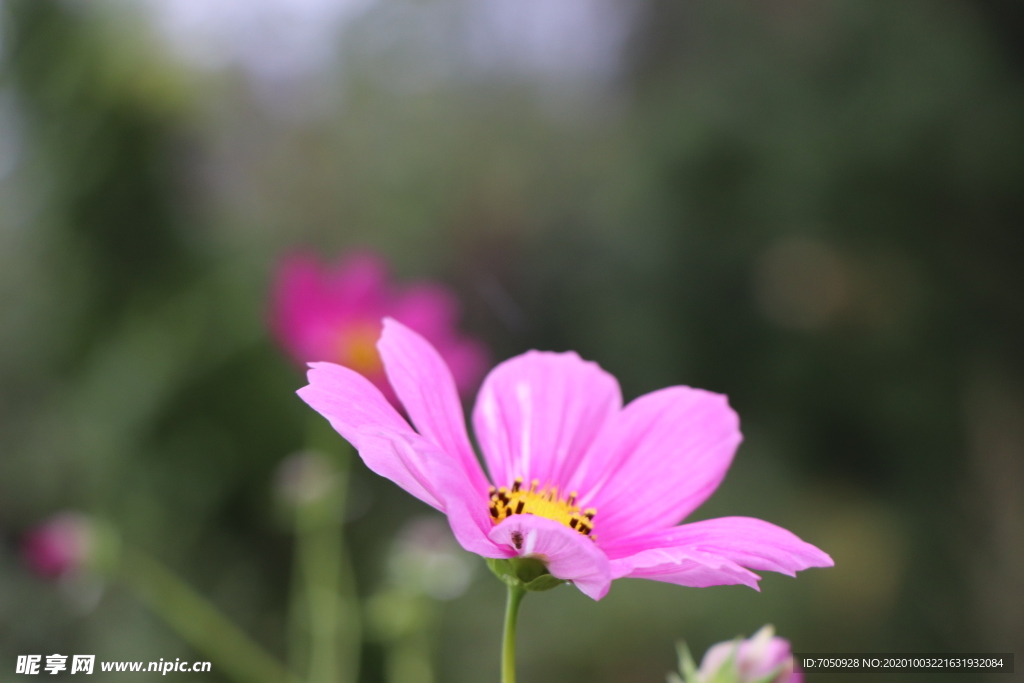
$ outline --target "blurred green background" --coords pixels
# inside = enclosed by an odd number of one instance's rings
[[[58,510],[81,509],[112,520],[126,539],[172,566],[269,650],[283,656],[292,536],[273,503],[272,475],[283,458],[302,447],[311,412],[293,395],[303,377],[268,337],[265,304],[274,265],[291,246],[311,245],[328,258],[362,245],[385,253],[402,279],[435,278],[457,289],[465,306],[465,330],[485,339],[497,361],[530,348],[576,350],[618,376],[627,398],[679,382],[726,393],[741,417],[746,439],[724,484],[696,516],[753,515],[781,524],[834,556],[836,568],[803,572],[796,580],[767,573],[760,594],[744,587],[692,588],[623,580],[598,604],[568,587],[527,598],[520,623],[520,678],[532,682],[627,683],[664,680],[680,637],[696,650],[771,623],[801,651],[1024,652],[1024,10],[1013,0],[857,1],[343,0],[4,0],[0,5],[0,523],[0,680],[12,680],[18,653],[95,653],[100,660],[201,659],[119,586],[58,588],[30,575],[17,554],[25,529]],[[455,683],[497,680],[503,587],[480,564],[467,593],[443,604],[438,640],[438,679]],[[359,465],[346,526],[362,595],[380,587],[393,537],[426,507]],[[381,646],[364,645],[363,682],[384,681]],[[985,680],[981,674],[915,674],[915,680]]]

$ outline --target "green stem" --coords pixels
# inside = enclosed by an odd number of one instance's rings
[[[333,487],[319,499],[301,502],[296,509],[296,561],[290,613],[290,654],[293,670],[304,670],[307,683],[333,683],[357,680],[361,642],[359,611],[351,562],[344,548],[343,525],[340,517],[348,487],[348,467],[352,456],[345,452],[336,462]],[[299,658],[305,658],[305,666],[299,666]]]
[[[522,600],[527,591],[519,584],[508,583],[508,588],[504,626],[502,660],[502,672],[501,683],[515,683],[515,641],[518,612]]]
[[[290,583],[289,602],[287,617],[287,666],[289,671],[303,680],[308,663],[307,630],[308,616],[306,606],[306,598],[305,587],[302,582],[296,578],[302,576],[302,555],[297,550],[293,552],[292,571],[292,579]]]
[[[205,599],[154,558],[137,551],[121,549],[121,576],[142,601],[194,648],[208,657],[228,677],[240,683],[284,683],[290,679],[280,663],[251,640]]]
[[[340,542],[339,534],[329,518],[333,512],[333,500],[302,505],[298,511],[297,548],[305,588],[306,610],[309,621],[310,643],[308,673],[308,683],[334,683],[337,678],[337,632],[339,604],[338,589]]]
[[[344,683],[357,681],[359,677],[361,649],[362,645],[361,610],[358,600],[354,569],[345,545],[341,545],[339,557],[340,557],[339,593],[341,618],[339,622],[338,646],[340,655],[339,669],[341,674],[338,680]]]

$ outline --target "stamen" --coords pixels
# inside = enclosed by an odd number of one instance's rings
[[[559,489],[555,486],[540,488],[539,479],[532,480],[529,490],[523,489],[523,477],[516,477],[510,488],[490,486],[488,490],[490,499],[489,512],[495,525],[513,515],[530,514],[555,520],[584,535],[596,538],[592,533],[594,528],[593,519],[597,512],[595,508],[588,508],[582,512],[577,505],[578,492],[574,491],[564,498],[559,495]]]

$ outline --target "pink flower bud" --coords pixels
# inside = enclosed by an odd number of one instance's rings
[[[24,538],[22,546],[22,553],[26,562],[33,572],[45,578],[54,579],[78,571],[91,563],[94,558],[97,542],[95,525],[90,518],[80,513],[66,512],[54,516],[30,530]]]
[[[795,670],[795,665],[788,640],[775,636],[773,626],[766,625],[748,640],[720,642],[707,650],[701,663],[698,673],[698,681],[729,680],[738,683],[749,683],[762,680],[776,672],[770,683],[803,683],[803,674]],[[722,675],[722,666],[734,667],[734,678]]]

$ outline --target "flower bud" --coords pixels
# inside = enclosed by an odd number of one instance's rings
[[[788,640],[774,636],[774,628],[770,625],[765,625],[752,637],[746,640],[739,639],[716,644],[706,652],[696,676],[698,683],[803,683],[803,674],[795,670],[795,664]]]
[[[56,579],[95,566],[98,555],[99,533],[93,520],[84,514],[73,512],[65,512],[56,515],[31,529],[26,535],[22,543],[22,555],[31,570],[38,575],[50,579]]]

